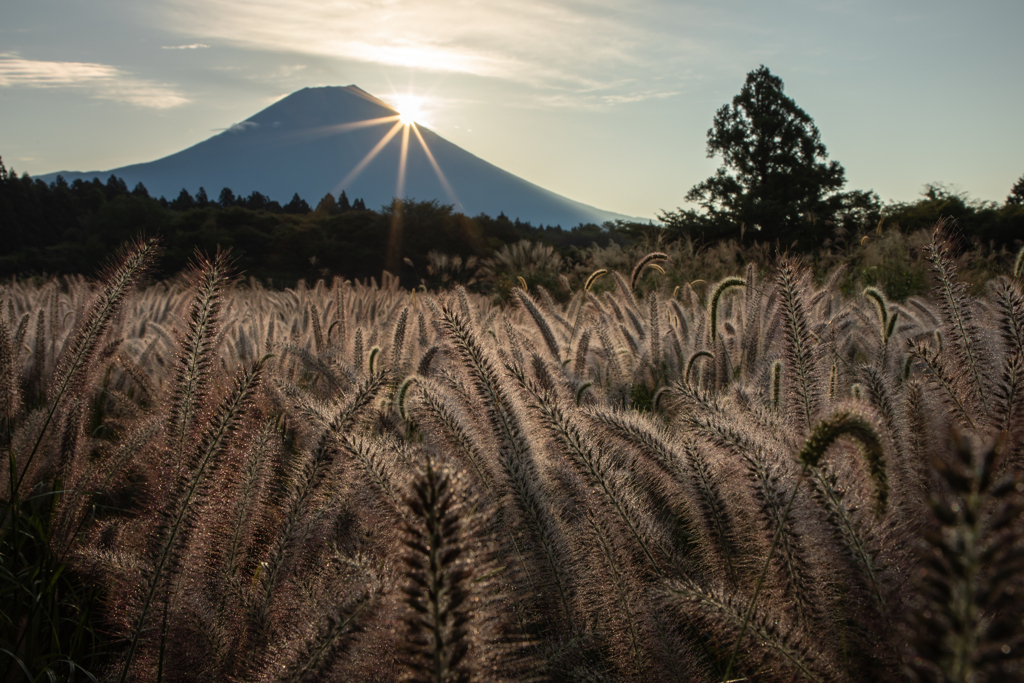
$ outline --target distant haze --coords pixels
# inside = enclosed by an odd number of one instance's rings
[[[241,197],[257,191],[284,205],[296,193],[314,207],[329,192],[338,197],[343,190],[350,199],[362,198],[370,209],[390,204],[395,196],[417,200],[436,200],[466,214],[501,215],[539,225],[560,225],[568,229],[582,223],[599,223],[628,217],[570,200],[511,174],[467,152],[420,125],[402,126],[394,109],[356,86],[304,88],[216,135],[185,150],[157,160],[103,171],[51,173],[39,178],[50,183],[60,174],[67,180],[122,177],[130,188],[140,181],[152,195],[174,199],[183,188],[193,195],[202,186],[213,200],[225,186]]]

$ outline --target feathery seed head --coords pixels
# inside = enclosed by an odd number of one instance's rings
[[[820,460],[831,446],[841,437],[849,437],[856,441],[867,462],[868,468],[876,489],[876,513],[881,515],[885,511],[888,494],[888,483],[886,474],[885,455],[879,430],[872,419],[856,408],[849,407],[837,410],[816,425],[798,455],[801,462],[810,467],[817,467]]]
[[[600,278],[608,273],[607,269],[598,269],[593,272],[587,279],[583,289],[585,292],[589,292],[591,288],[596,282]]]
[[[637,284],[645,268],[649,265],[657,261],[666,261],[668,258],[667,254],[660,252],[651,252],[639,260],[633,269],[630,280],[630,289],[635,290]],[[664,274],[664,272],[659,266],[659,270]]]

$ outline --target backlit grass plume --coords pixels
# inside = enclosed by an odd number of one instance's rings
[[[397,279],[317,281],[282,290],[230,280],[226,256],[198,257],[187,279],[135,288],[156,244],[137,243],[100,284],[77,279],[4,282],[0,291],[0,443],[6,457],[0,484],[0,675],[4,680],[225,681],[559,680],[574,681],[997,681],[1020,679],[1024,629],[1020,472],[1024,471],[1024,300],[1018,280],[1005,276],[968,290],[957,278],[953,253],[939,232],[930,250],[937,285],[932,295],[889,299],[852,271],[822,275],[794,260],[761,255],[736,274],[726,246],[665,243],[579,250],[563,269],[513,289],[514,271],[487,298],[470,284],[445,291],[404,290]],[[641,281],[644,272],[670,259],[669,282]]]

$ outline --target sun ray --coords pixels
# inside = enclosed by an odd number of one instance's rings
[[[392,123],[400,120],[400,115],[394,115],[383,117],[327,126],[316,130],[318,131],[322,130],[327,134],[341,133],[368,127]]]
[[[424,102],[423,98],[413,95],[395,95],[394,99],[395,103],[395,109],[399,112],[400,120],[405,126],[411,126],[421,119],[424,113]]]
[[[283,133],[283,137],[290,141],[301,142],[345,133],[364,128],[389,124],[393,124],[399,120],[398,114],[389,116],[346,123],[294,130]]]
[[[401,151],[400,152],[396,193],[396,197],[400,199],[404,199],[404,191],[407,165],[409,142],[409,133],[410,125],[404,125],[402,131]]]
[[[397,121],[388,132],[352,170],[335,186],[334,191],[335,194],[343,189],[358,176],[383,148],[403,127],[401,123]]]
[[[420,132],[417,126],[413,125],[412,129],[418,139],[420,144],[433,168],[438,178],[442,184],[449,198],[457,207],[462,207],[447,179],[431,151]]]

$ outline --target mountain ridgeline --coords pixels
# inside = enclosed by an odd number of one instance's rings
[[[471,216],[483,213],[534,223],[567,227],[629,218],[565,198],[507,172],[475,156],[419,125],[402,130],[397,120],[398,111],[353,85],[346,87],[303,88],[224,131],[185,150],[157,160],[104,171],[80,172],[63,171],[39,176],[48,183],[61,174],[66,180],[121,177],[130,187],[141,182],[156,196],[176,197],[182,188],[194,193],[201,187],[214,192],[226,187],[246,195],[255,190],[282,204],[295,194],[314,202],[328,193],[362,197],[371,209],[390,204],[394,196],[453,205],[456,211]],[[407,147],[404,181],[398,182],[403,146]],[[400,129],[387,137],[397,124]]]

